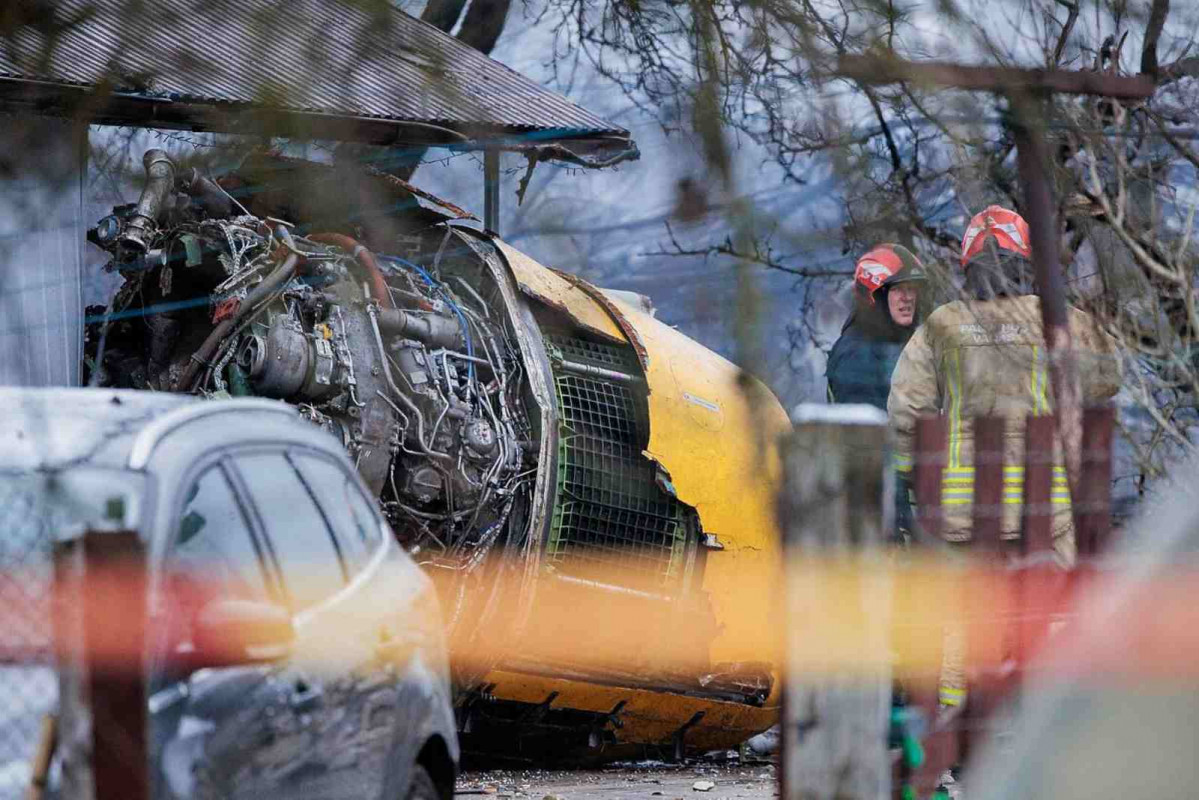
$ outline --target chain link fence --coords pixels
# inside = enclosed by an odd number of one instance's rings
[[[65,521],[63,512],[47,502],[46,476],[0,474],[0,608],[3,612],[0,624],[0,800],[23,797],[31,778],[31,762],[37,747],[43,718],[55,709],[58,690],[56,673],[53,667],[53,629],[51,607],[53,584],[52,549],[54,529]]]

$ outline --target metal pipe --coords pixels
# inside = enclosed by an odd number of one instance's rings
[[[120,242],[127,248],[143,253],[148,250],[150,241],[157,229],[159,216],[161,215],[168,194],[174,185],[176,170],[175,164],[165,151],[158,149],[150,149],[144,154],[143,161],[146,172],[146,181],[132,216],[120,238]]]
[[[462,285],[468,293],[472,296],[474,300],[478,302],[485,318],[490,319],[490,311],[487,305],[482,299],[475,289],[466,281],[462,278],[458,276],[453,276],[453,279]]]
[[[378,350],[380,355],[382,368],[385,379],[392,392],[406,405],[416,419],[416,436],[418,444],[426,456],[453,466],[454,462],[452,457],[448,454],[435,451],[425,442],[424,433],[424,417],[418,406],[407,395],[400,391],[393,379],[377,318],[378,311],[373,303],[368,303],[367,309]]]
[[[430,345],[445,347],[451,347],[464,341],[462,329],[457,320],[451,317],[428,312],[414,312],[399,308],[383,309],[379,315],[380,328],[390,335],[396,335],[418,340]]]
[[[280,265],[252,290],[242,302],[234,315],[221,321],[210,333],[201,346],[191,357],[184,372],[174,386],[175,390],[185,389],[190,391],[201,366],[206,366],[222,340],[241,320],[245,315],[267,297],[280,289],[293,277],[300,258],[295,252],[290,252]]]
[[[458,359],[470,361],[492,368],[493,366],[490,361],[474,356],[472,356],[456,351],[445,348],[440,348],[433,351],[429,354],[435,357],[440,355],[444,356],[447,355]]]
[[[489,148],[484,151],[484,227],[487,231],[498,234],[500,153],[494,148]]]
[[[624,383],[636,383],[640,381],[639,377],[625,373],[578,362],[564,360],[560,362],[561,369],[567,371]]]
[[[194,167],[181,175],[179,181],[185,192],[200,203],[207,218],[216,219],[225,219],[232,215],[235,200],[221,187],[216,182],[202,174],[198,169]],[[247,216],[248,212],[238,203],[238,205]]]

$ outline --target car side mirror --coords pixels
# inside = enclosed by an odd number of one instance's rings
[[[244,600],[223,599],[208,603],[197,614],[192,627],[193,652],[186,657],[193,669],[256,664],[277,661],[289,655],[295,639],[295,633],[290,612],[285,608],[269,603]]]

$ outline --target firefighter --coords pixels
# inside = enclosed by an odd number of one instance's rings
[[[971,537],[973,479],[972,421],[975,416],[1001,416],[1006,420],[1004,451],[1002,536],[1007,541],[1018,537],[1023,489],[1023,452],[1025,417],[1054,413],[1039,298],[1035,295],[1028,224],[1018,213],[993,205],[972,218],[963,238],[960,263],[965,272],[965,299],[949,303],[935,310],[909,341],[896,365],[888,405],[889,418],[896,434],[897,465],[901,474],[911,470],[915,423],[922,415],[943,414],[948,417],[948,453],[942,481],[942,535],[952,547],[968,548]],[[1081,380],[1084,405],[1109,399],[1119,389],[1119,370],[1113,346],[1086,312],[1070,308],[1069,324]],[[1076,559],[1067,475],[1060,459],[1060,443],[1052,480],[1054,546],[1057,559],[1065,567]],[[958,705],[964,697],[963,648],[957,632],[950,631],[946,641],[946,662],[942,673],[941,700],[944,705]]]
[[[886,411],[892,373],[901,352],[918,325],[919,288],[925,280],[923,265],[910,251],[898,244],[880,244],[858,259],[854,275],[854,307],[829,355],[827,367],[828,397],[830,403],[868,403]]]

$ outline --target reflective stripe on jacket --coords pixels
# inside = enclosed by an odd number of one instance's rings
[[[1005,417],[1003,512],[1002,531],[1009,538],[1018,534],[1023,496],[1025,417],[1054,412],[1038,296],[1028,295],[975,303],[952,302],[934,311],[906,345],[893,374],[887,410],[896,434],[896,468],[910,471],[916,420],[923,415],[942,414],[948,417],[947,461],[942,483],[943,535],[952,542],[970,539],[974,481],[973,419],[978,416]],[[1119,366],[1112,342],[1085,312],[1070,308],[1070,327],[1082,383],[1084,403],[1090,405],[1108,399],[1119,389]],[[1071,533],[1069,490],[1060,454],[1060,443],[1055,441],[1056,463],[1052,487],[1055,536]]]

